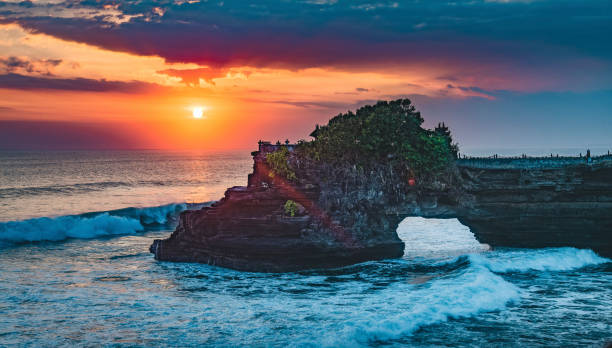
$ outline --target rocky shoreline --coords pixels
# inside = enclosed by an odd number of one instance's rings
[[[278,147],[261,147],[254,154],[253,173],[249,175],[248,186],[230,188],[219,202],[199,210],[182,212],[178,227],[167,240],[155,240],[150,249],[157,260],[204,263],[246,271],[282,272],[313,268],[334,267],[371,260],[402,257],[404,245],[395,232],[399,222],[408,216],[457,218],[472,230],[480,242],[496,247],[548,247],[569,246],[592,249],[604,256],[612,255],[612,160],[552,167],[539,166],[530,168],[518,164],[515,169],[505,163],[503,168],[477,166],[458,160],[454,166],[456,180],[426,185],[413,185],[385,165],[374,167],[367,172],[355,166],[338,167],[309,161],[291,152],[290,160],[297,173],[298,180],[292,181],[273,174],[266,161],[266,155],[275,151]],[[288,201],[295,202],[295,209],[290,214],[285,207]]]
[[[579,164],[555,165],[547,165],[535,164],[530,167],[525,166],[525,161],[517,161],[513,167],[511,162],[496,167],[494,159],[487,167],[459,161],[458,165],[463,181],[462,185],[467,196],[475,198],[468,209],[459,209],[456,214],[460,221],[471,229],[479,241],[495,246],[520,247],[530,248],[567,246],[591,249],[606,257],[612,257],[612,158],[604,156],[595,161],[588,162],[584,159]]]

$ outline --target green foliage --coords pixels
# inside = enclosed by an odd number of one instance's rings
[[[312,138],[317,138],[320,130],[319,124],[318,126],[318,123],[313,131],[309,136],[314,137]]]
[[[285,214],[290,216],[293,217],[294,217],[298,210],[298,206],[296,202],[292,200],[287,200],[285,204],[284,205],[284,210]]]
[[[451,145],[450,132],[444,134],[422,128],[424,120],[408,99],[399,99],[391,102],[381,101],[374,105],[364,106],[356,111],[338,115],[330,120],[328,124],[315,129],[316,139],[312,142],[300,145],[297,149],[314,160],[351,163],[366,167],[373,163],[388,163],[397,164],[401,167],[408,168],[414,174],[434,174],[443,170],[450,162],[454,156],[454,150]]]
[[[434,130],[435,133],[446,138],[448,145],[454,158],[457,158],[458,153],[459,149],[458,144],[452,142],[452,138],[451,133],[448,127],[442,122],[443,123],[438,123],[437,127]]]
[[[278,175],[293,181],[297,180],[296,174],[289,164],[289,152],[286,147],[282,147],[281,149],[266,155],[266,161],[270,167],[274,175]]]

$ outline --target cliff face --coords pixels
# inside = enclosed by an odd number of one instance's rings
[[[254,154],[254,169],[247,186],[230,188],[219,202],[201,210],[183,212],[177,228],[168,239],[155,241],[151,248],[157,260],[200,262],[242,270],[276,272],[322,267],[332,267],[369,260],[402,257],[404,245],[395,232],[399,222],[407,216],[457,218],[472,229],[478,239],[493,246],[527,247],[566,246],[589,248],[608,256],[612,256],[612,161],[555,166],[493,165],[484,166],[466,161],[458,161],[452,180],[413,186],[391,167],[380,165],[366,171],[356,166],[334,166],[317,163],[292,155],[290,161],[297,174],[298,180],[290,181],[273,174],[265,161],[265,150]],[[294,217],[285,212],[284,205],[289,199],[298,203]]]
[[[158,260],[200,262],[242,270],[274,272],[290,271],[311,268],[339,266],[369,260],[398,257],[402,256],[404,245],[395,232],[399,217],[394,217],[393,221],[378,216],[391,196],[378,191],[384,184],[377,182],[378,178],[386,179],[384,175],[367,176],[368,180],[358,183],[349,181],[351,177],[358,177],[357,167],[353,176],[345,176],[346,181],[340,184],[319,180],[323,171],[334,171],[332,167],[322,168],[306,162],[299,162],[292,156],[293,165],[299,172],[299,181],[292,182],[273,174],[265,160],[266,152],[258,152],[254,157],[253,173],[249,175],[248,187],[232,187],[226,191],[224,198],[210,207],[197,211],[187,211],[181,214],[179,225],[169,239],[155,241],[150,249]],[[294,217],[285,212],[284,206],[289,199],[299,204]]]
[[[474,201],[463,209],[457,209],[456,215],[463,224],[468,225],[479,241],[495,246],[526,247],[546,247],[569,246],[592,249],[605,256],[612,257],[612,160],[608,159],[590,163],[569,164],[557,166],[552,163],[543,165],[526,163],[519,161],[513,165],[502,163],[492,163],[484,167],[470,163],[458,163],[463,183],[464,192]]]

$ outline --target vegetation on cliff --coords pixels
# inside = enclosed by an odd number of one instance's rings
[[[458,144],[452,142],[452,138],[450,130],[445,124],[443,121],[442,123],[438,123],[437,127],[434,130],[435,134],[438,135],[445,137],[447,141],[450,151],[454,158],[457,158],[458,156],[459,149]]]
[[[359,109],[354,113],[350,111],[336,116],[326,125],[316,128],[311,135],[316,139],[311,142],[302,142],[298,148],[301,153],[317,161],[350,163],[366,167],[373,164],[388,163],[405,168],[413,174],[436,174],[444,171],[456,156],[458,150],[457,145],[452,143],[450,132],[445,125],[439,125],[434,131],[422,128],[424,120],[408,98],[389,101],[380,101],[374,105],[368,105]]]
[[[294,217],[298,210],[298,206],[296,202],[292,200],[287,200],[285,204],[284,205],[284,209],[285,215],[287,215],[293,217]]]
[[[289,164],[289,152],[286,147],[282,147],[280,150],[270,153],[266,155],[266,161],[270,167],[271,171],[269,174],[272,176],[277,175],[281,176],[292,181],[297,180],[296,174],[293,168]]]

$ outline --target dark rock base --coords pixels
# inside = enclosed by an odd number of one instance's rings
[[[258,272],[290,272],[310,269],[339,267],[367,261],[378,260],[401,257],[404,252],[404,242],[398,242],[364,248],[348,248],[344,249],[332,248],[327,249],[314,246],[307,246],[296,243],[292,246],[281,247],[271,244],[262,246],[261,241],[232,241],[226,241],[232,245],[223,248],[218,246],[210,249],[204,249],[199,246],[175,244],[156,239],[149,249],[154,254],[156,259],[162,261],[185,262],[194,262],[229,268],[243,271]]]

